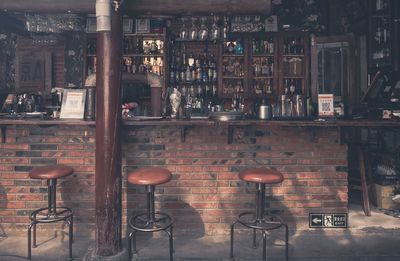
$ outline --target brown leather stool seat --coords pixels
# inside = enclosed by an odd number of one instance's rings
[[[282,174],[276,170],[263,168],[251,168],[240,172],[238,177],[242,180],[249,182],[255,183],[270,184],[277,184],[283,182],[284,178]]]
[[[73,260],[72,255],[73,231],[73,211],[69,208],[65,206],[57,206],[56,191],[57,179],[71,175],[75,171],[71,167],[63,165],[47,165],[49,166],[44,166],[33,168],[29,173],[30,178],[35,179],[43,179],[47,180],[48,196],[48,206],[34,210],[30,215],[30,224],[28,228],[28,260],[31,260],[32,252],[32,247],[35,248],[38,246],[36,242],[36,226],[39,224],[45,224],[59,222],[63,222],[67,224],[69,228],[69,260]],[[32,231],[33,233],[33,243],[32,240]]]
[[[137,185],[158,185],[163,184],[168,182],[172,179],[172,175],[170,171],[166,169],[154,167],[152,168],[148,168],[138,169],[129,173],[127,178],[129,183]]]
[[[168,214],[161,212],[157,212],[155,209],[155,189],[156,185],[160,185],[169,182],[172,178],[172,173],[166,169],[158,167],[151,167],[147,168],[143,168],[132,171],[127,176],[127,182],[134,185],[145,186],[147,197],[147,211],[133,216],[128,220],[128,224],[131,231],[128,236],[128,246],[129,260],[132,260],[132,253],[137,254],[136,243],[136,232],[149,232],[151,233],[160,231],[164,231],[169,237],[169,251],[170,261],[173,261],[173,220]]]
[[[30,178],[35,179],[55,179],[64,177],[68,176],[72,174],[74,170],[70,167],[63,165],[54,165],[50,166],[47,166],[37,167],[31,170],[29,174]]]

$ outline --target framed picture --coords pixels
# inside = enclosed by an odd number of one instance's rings
[[[136,33],[150,33],[150,20],[148,19],[136,19]]]
[[[278,22],[276,14],[271,16],[265,19],[265,31],[268,32],[277,32],[278,30]]]
[[[126,33],[132,33],[133,21],[133,19],[129,18],[123,18],[123,32]]]
[[[86,89],[65,89],[64,88],[61,108],[60,119],[83,119],[84,113],[85,103],[86,93]]]

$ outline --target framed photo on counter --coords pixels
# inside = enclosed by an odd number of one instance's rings
[[[136,33],[140,34],[141,33],[150,33],[150,19],[136,19],[135,21],[136,25],[135,30],[136,28]]]
[[[60,119],[83,119],[85,106],[86,90],[87,89],[65,89],[64,88],[61,108]]]

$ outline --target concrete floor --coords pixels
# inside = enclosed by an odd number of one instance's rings
[[[351,206],[348,229],[298,230],[290,237],[290,260],[297,261],[312,261],[316,260],[337,261],[371,261],[375,260],[384,261],[400,261],[400,219],[391,217],[374,210],[371,217],[366,217],[359,206]],[[202,260],[209,261],[229,261],[229,236],[192,238],[188,235],[174,237],[175,255],[175,261],[198,261]],[[67,260],[68,237],[55,236],[57,237],[40,238],[41,246],[33,250],[33,260],[42,261]],[[168,260],[168,238],[162,234],[158,238],[142,237],[138,242],[138,255],[134,260],[142,260],[161,261]],[[9,236],[0,238],[0,261],[26,260],[27,246],[26,237]],[[240,234],[235,237],[235,261],[261,260],[262,248],[253,249],[251,245],[251,235]],[[284,260],[284,255],[283,231],[275,230],[269,235],[267,251],[271,261]],[[74,260],[81,260],[93,243],[93,239],[77,236],[73,248]]]

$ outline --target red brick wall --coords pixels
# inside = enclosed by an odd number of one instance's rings
[[[232,143],[228,144],[228,131],[226,127],[193,127],[187,132],[185,144],[181,142],[181,127],[131,127],[125,126],[123,138],[123,222],[126,223],[128,210],[129,214],[145,207],[145,194],[143,188],[127,185],[125,181],[126,172],[136,168],[153,165],[165,167],[173,172],[173,180],[167,184],[156,188],[157,207],[171,214],[176,221],[176,233],[193,232],[212,234],[223,234],[228,232],[228,226],[239,212],[252,209],[254,205],[254,185],[237,180],[237,171],[247,167],[273,167],[282,172],[286,178],[283,184],[267,188],[268,198],[268,206],[285,217],[294,227],[307,227],[308,212],[347,212],[347,146],[338,144],[339,134],[337,128],[304,128],[282,127],[277,128],[261,127],[234,127]],[[63,126],[40,127],[8,126],[6,143],[0,145],[0,216],[2,227],[7,231],[24,231],[28,222],[27,216],[32,209],[46,205],[47,196],[44,182],[28,179],[28,171],[35,166],[58,163],[71,165],[76,170],[73,176],[59,180],[58,195],[60,204],[64,203],[74,209],[78,229],[93,229],[94,215],[94,128],[82,126],[71,127]]]

